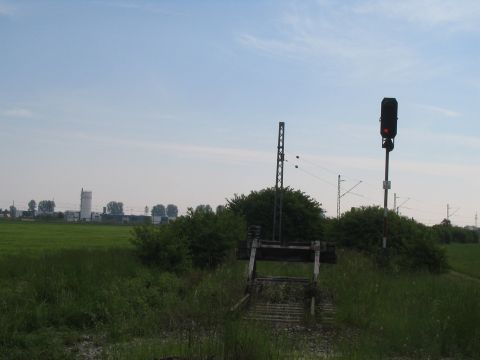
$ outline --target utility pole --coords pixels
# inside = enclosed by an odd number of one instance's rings
[[[341,176],[339,173],[338,178],[338,185],[337,202],[337,219],[341,218],[340,217],[340,207],[341,189],[341,182],[346,180],[341,180]]]
[[[456,214],[460,209],[460,207],[457,207],[452,213],[451,211],[452,209],[450,205],[448,203],[447,206],[447,220],[450,221],[450,218]]]
[[[395,210],[397,215],[399,214],[399,210],[404,204],[410,200],[410,198],[406,198]]]
[[[475,214],[475,225],[476,229],[478,227],[477,223],[478,217],[477,211]]]
[[[340,199],[344,196],[349,193],[355,188],[363,182],[361,180],[359,181],[352,187],[349,190],[345,191],[342,195],[341,192],[340,183],[346,180],[341,180],[341,175],[338,175],[338,188],[337,207],[337,219],[341,218],[340,217],[341,210],[341,206]]]

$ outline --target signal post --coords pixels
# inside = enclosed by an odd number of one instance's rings
[[[389,154],[394,148],[394,141],[397,131],[397,120],[398,104],[396,98],[384,98],[381,103],[380,132],[382,139],[382,148],[385,148],[386,153],[385,162],[385,179],[383,183],[384,195],[384,213],[383,230],[382,249],[386,252],[387,245],[388,223],[388,191],[391,187],[391,183],[389,180]]]

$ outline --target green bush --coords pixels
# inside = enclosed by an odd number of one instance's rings
[[[171,225],[159,226],[144,225],[135,227],[133,231],[134,235],[132,242],[136,248],[136,252],[144,263],[153,264],[166,271],[180,272],[189,268],[190,264],[190,259],[187,240],[178,230],[176,226]]]
[[[292,241],[300,240],[304,241],[323,240],[323,234],[324,212],[319,203],[304,192],[287,187],[283,193],[282,230],[282,238]],[[233,199],[228,200],[227,208],[236,214],[244,216],[248,225],[260,225],[262,228],[262,238],[267,239],[272,239],[273,219],[273,215],[275,192],[275,188],[267,188],[259,191],[253,191],[248,195],[235,195]]]
[[[438,242],[443,244],[456,243],[479,243],[479,236],[478,232],[471,230],[451,225],[450,221],[444,219],[441,224],[435,225],[431,227],[434,233]]]
[[[194,266],[200,268],[214,268],[223,262],[229,252],[233,250],[238,242],[246,238],[246,226],[243,218],[234,214],[230,211],[224,211],[217,214],[209,211],[194,211],[190,208],[186,216],[181,217],[171,224],[187,241],[190,255]]]
[[[187,269],[190,263],[197,268],[214,268],[224,261],[229,252],[231,252],[239,241],[244,239],[246,235],[246,227],[243,219],[229,211],[223,211],[216,214],[210,211],[194,211],[190,208],[186,215],[178,218],[171,223],[159,226],[143,226],[135,227],[132,242],[135,246],[138,254],[144,262],[156,265],[163,269],[170,271],[181,271]]]
[[[388,212],[388,227],[387,246],[390,257],[390,264],[400,269],[409,270],[425,270],[433,272],[441,272],[447,268],[447,261],[444,251],[435,243],[435,235],[430,228],[411,219],[399,216],[393,212]],[[338,220],[333,220],[329,227],[331,235],[336,239],[339,245],[355,249],[376,256],[378,260],[385,260],[381,249],[383,225],[383,209],[376,207],[364,207],[353,209],[345,214]]]

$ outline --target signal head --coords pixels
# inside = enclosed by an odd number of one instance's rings
[[[381,111],[380,124],[381,122],[380,133],[383,138],[391,139],[395,138],[397,131],[397,120],[398,104],[396,98],[384,98],[381,103]]]

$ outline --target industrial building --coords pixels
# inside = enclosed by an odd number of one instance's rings
[[[81,193],[80,206],[80,215],[79,220],[82,221],[91,221],[92,207],[92,191],[84,191],[82,187]]]

